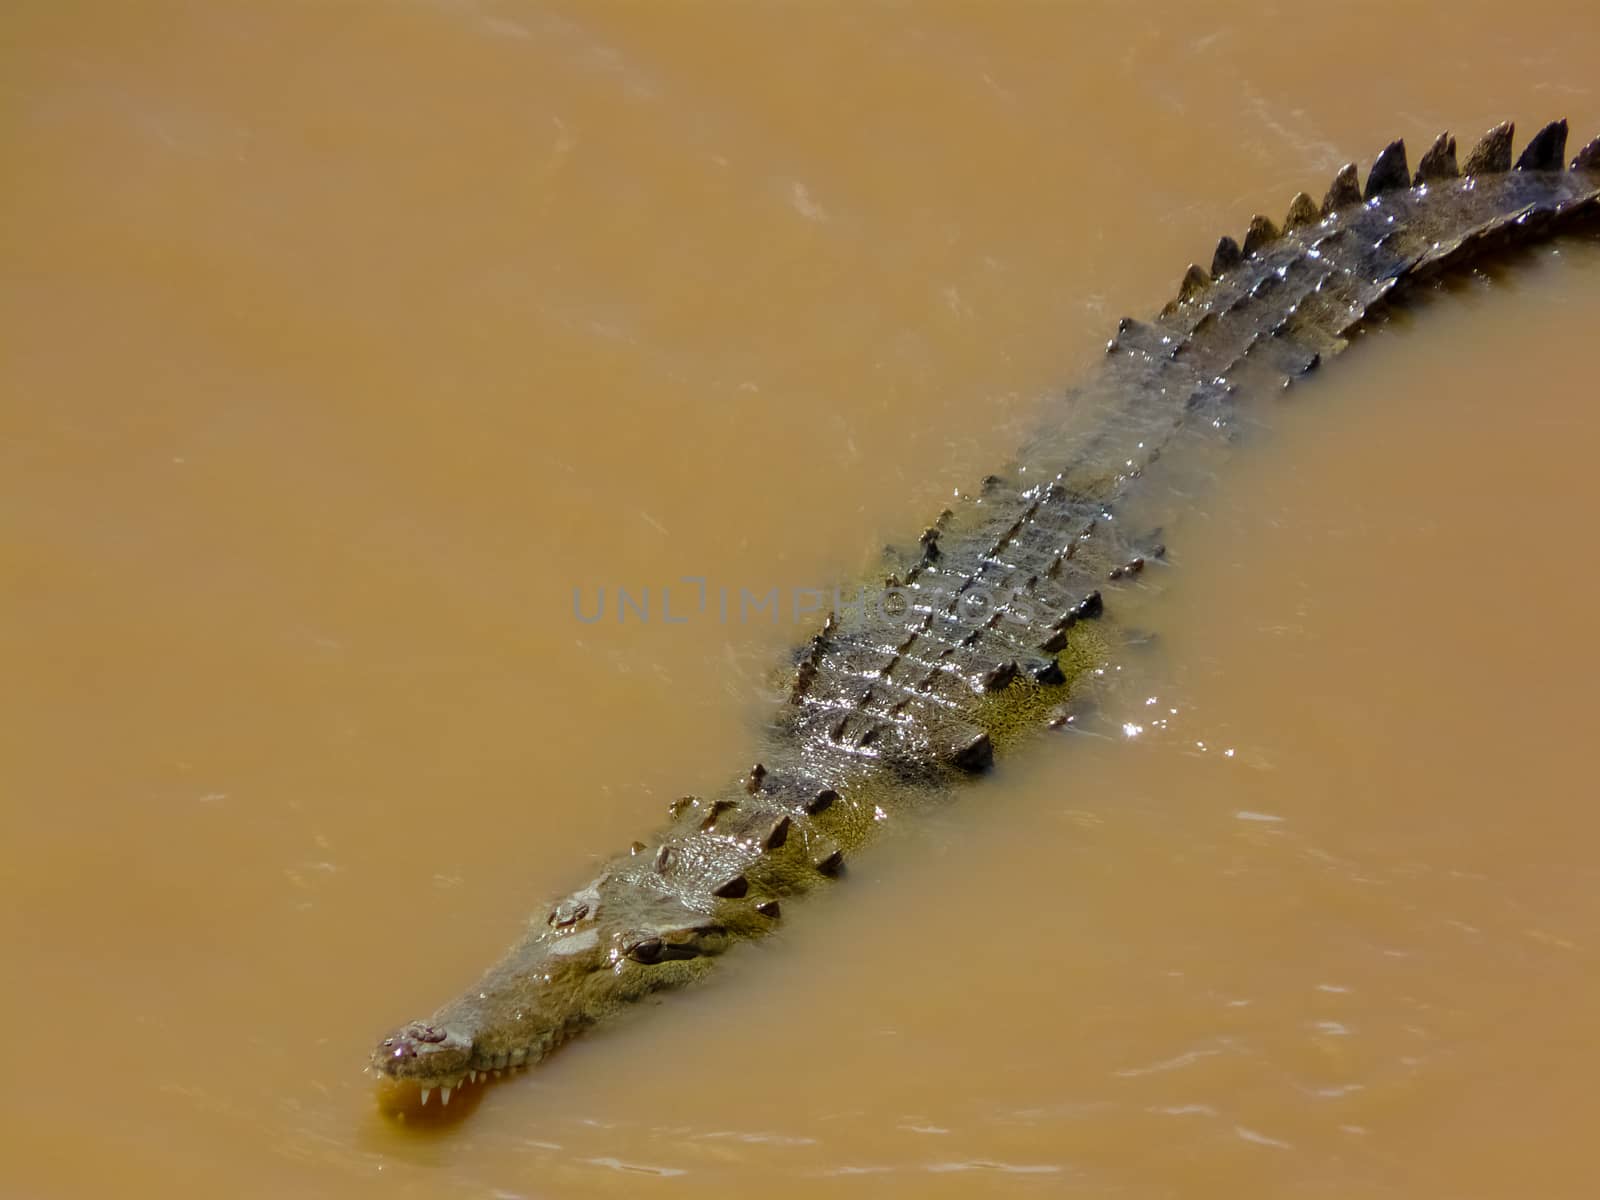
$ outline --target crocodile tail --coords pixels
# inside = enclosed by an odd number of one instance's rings
[[[1225,236],[1218,245],[1209,275],[1191,267],[1174,299],[1160,312],[1161,331],[1175,361],[1187,358],[1204,378],[1233,382],[1253,352],[1284,379],[1292,379],[1297,364],[1314,363],[1343,348],[1349,336],[1391,295],[1486,254],[1562,232],[1600,210],[1600,137],[1590,142],[1565,166],[1568,124],[1562,119],[1542,127],[1515,157],[1513,124],[1505,122],[1485,132],[1458,167],[1455,137],[1441,132],[1410,171],[1404,141],[1392,141],[1376,157],[1363,184],[1356,163],[1338,170],[1319,208],[1305,192],[1295,196],[1281,229],[1261,215],[1252,219],[1241,243]],[[1263,337],[1275,348],[1263,353]]]

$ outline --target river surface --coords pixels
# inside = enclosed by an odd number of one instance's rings
[[[1115,672],[1086,731],[1050,736],[961,799],[861,854],[836,889],[791,910],[781,935],[729,957],[716,982],[569,1047],[536,1072],[462,1098],[444,1124],[385,1116],[362,1069],[373,1039],[464,988],[542,902],[660,823],[666,801],[747,767],[775,667],[809,627],[697,610],[691,577],[757,594],[853,577],[1010,454],[1041,402],[1091,362],[1123,313],[1153,312],[1215,240],[1403,134],[1417,153],[1436,132],[1571,117],[1575,146],[1600,131],[1600,17],[1582,4],[538,4],[525,0],[8,2],[0,19],[0,856],[0,1139],[5,1200],[96,1196],[587,1198],[603,1196],[1592,1197],[1600,993],[1600,812],[1595,795],[1600,246],[1566,243],[1486,273],[1387,323],[1305,389],[1255,405],[1244,444],[1173,529],[1159,586],[1125,589],[1119,614],[1154,635]],[[572,594],[651,589],[652,620],[577,621]]]

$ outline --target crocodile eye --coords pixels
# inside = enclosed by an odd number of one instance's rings
[[[661,958],[665,948],[664,943],[659,937],[652,937],[633,944],[627,950],[628,956],[638,962],[648,965],[658,962]]]

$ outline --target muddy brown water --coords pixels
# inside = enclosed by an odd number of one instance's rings
[[[386,1119],[361,1069],[372,1038],[468,984],[540,902],[658,822],[665,802],[744,766],[772,666],[804,632],[788,621],[576,622],[572,588],[685,586],[794,587],[852,574],[1009,454],[1038,400],[1089,362],[1121,314],[1158,308],[1190,259],[1389,139],[1567,116],[1584,139],[1600,130],[1600,20],[1587,5],[1457,4],[536,5],[518,0],[351,4],[12,0],[0,18],[0,616],[2,1195],[496,1197],[639,1195],[1592,1196],[1600,963],[1600,813],[1593,801],[1600,411],[1594,402],[1600,247],[1566,244],[1459,287],[1384,327],[1294,400],[1262,403],[1249,444],[1171,533],[1172,569],[1121,604],[1155,635],[1109,687],[1094,731],[1051,738],[951,807],[882,844],[773,940],[730,957],[716,983],[573,1046],[533,1073],[473,1096],[449,1125]]]

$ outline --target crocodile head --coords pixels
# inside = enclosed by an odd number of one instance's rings
[[[682,986],[698,977],[731,940],[727,926],[659,894],[609,908],[601,903],[597,888],[589,888],[562,901],[465,994],[430,1018],[410,1022],[381,1039],[370,1059],[370,1071],[385,1082],[418,1090],[424,1105],[435,1089],[444,1104],[456,1090],[492,1075],[537,1064],[577,1029],[599,1022],[615,1010],[659,988]],[[753,909],[749,920],[770,923],[771,917]]]

